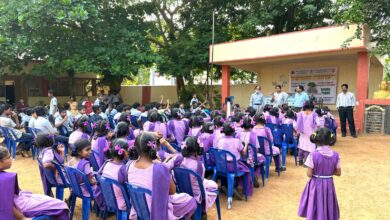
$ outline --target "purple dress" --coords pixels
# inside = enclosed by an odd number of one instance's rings
[[[92,169],[90,165],[89,161],[85,160],[86,159],[82,159],[76,163],[72,166],[70,166],[79,170],[85,174],[88,178],[93,175]],[[97,186],[99,185],[91,185],[91,186],[93,193],[93,197],[98,205],[100,210],[104,210],[105,206],[103,195],[102,195],[100,187]],[[87,189],[83,184],[81,187],[84,196],[90,197],[91,196]]]
[[[151,212],[151,220],[159,220],[157,219],[165,220],[178,219],[185,215],[188,220],[191,217],[197,206],[195,199],[187,194],[184,193],[169,195],[169,188],[172,177],[167,167],[159,163],[154,164],[145,169],[141,169],[134,166],[134,163],[130,163],[128,171],[128,182],[131,184],[148,189],[152,191],[153,197],[146,195],[146,200]],[[130,219],[136,219],[137,215],[135,209],[132,207],[130,214]]]
[[[300,134],[298,146],[299,149],[306,152],[313,152],[315,149],[315,144],[310,141],[310,136],[315,132],[317,127],[316,123],[316,119],[317,115],[314,111],[309,114],[304,114],[302,110],[301,112],[298,113],[297,120],[297,130]],[[307,157],[308,153],[304,153],[307,155],[304,157]]]
[[[41,160],[43,164],[48,163],[49,163],[52,161],[54,161],[63,166],[64,165],[64,161],[63,157],[59,154],[51,147],[48,147],[43,149],[41,154],[39,157]],[[41,173],[41,178],[45,194],[51,192],[51,190],[47,185],[46,177],[44,173]],[[57,170],[55,170],[55,176],[57,183],[62,184],[63,182]],[[66,179],[66,177],[65,171],[63,168],[62,171]]]
[[[222,132],[222,128],[216,128],[214,129],[213,138],[214,136],[213,145],[214,147],[218,145],[217,144],[220,138],[224,136],[224,134]]]
[[[33,194],[29,192],[21,191],[18,186],[17,173],[9,173],[2,171],[0,173],[0,184],[1,188],[0,193],[0,213],[1,219],[13,219],[13,207],[20,211],[25,217],[30,218],[43,215],[47,215],[51,217],[56,220],[69,220],[69,211],[67,205],[63,201],[43,195]]]
[[[266,127],[260,128],[256,127],[252,129],[249,139],[249,143],[256,147],[257,149],[260,148],[257,138],[259,136],[264,137],[268,139],[273,143],[273,137],[270,128]],[[266,143],[265,141],[264,146],[265,154],[266,156],[270,155],[270,149],[267,141]],[[280,151],[278,147],[272,146],[272,150],[273,156],[280,155]]]
[[[92,139],[91,145],[91,149],[99,153],[101,156],[98,160],[99,166],[100,166],[104,163],[105,159],[104,154],[104,148],[107,146],[108,142],[105,136],[101,137],[97,137]]]
[[[206,210],[212,207],[215,202],[217,195],[216,191],[218,190],[218,187],[217,183],[212,180],[205,179],[204,176],[204,171],[205,171],[203,163],[198,159],[193,157],[186,157],[181,164],[181,167],[191,170],[195,172],[201,177],[203,181],[203,185],[205,192],[205,197],[206,206],[205,208]],[[191,176],[191,181],[193,189],[194,195],[194,197],[199,205],[202,201],[201,194],[198,183],[195,177]]]
[[[279,125],[281,121],[279,117],[276,117],[272,115],[268,115],[266,118],[266,123],[276,124]]]
[[[305,165],[313,169],[313,175],[308,182],[302,194],[299,207],[298,214],[301,217],[305,217],[310,220],[323,219],[332,220],[336,220],[340,218],[339,208],[335,189],[333,179],[333,174],[337,168],[340,168],[340,161],[339,154],[330,149],[328,146],[324,146],[318,148],[308,156]]]
[[[158,121],[156,122],[154,122],[146,121],[143,127],[144,131],[155,132],[161,132],[164,138],[167,139],[168,137],[168,132],[167,125]]]
[[[194,128],[190,128],[188,134],[188,136],[196,137],[200,137],[198,136],[202,133],[201,132],[202,127],[192,127]]]
[[[241,153],[244,149],[244,146],[239,139],[229,136],[222,136],[224,137],[220,138],[217,144],[217,148],[220,149],[228,151],[233,154],[236,158],[238,171],[245,172],[246,177],[247,181],[245,184],[243,176],[239,177],[238,180],[240,185],[246,184],[247,192],[244,194],[247,196],[251,196],[253,192],[253,187],[252,180],[249,168],[248,167],[245,163],[240,160],[241,158]],[[234,172],[233,167],[231,162],[229,162],[228,167],[229,165],[229,172]],[[228,156],[226,160],[230,161],[233,159],[232,158]]]
[[[176,141],[179,145],[180,146],[184,140],[184,138],[188,132],[188,128],[186,123],[182,120],[177,120],[175,119],[168,122],[168,133],[171,134]]]

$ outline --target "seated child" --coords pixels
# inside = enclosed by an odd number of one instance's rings
[[[10,220],[14,219],[21,220],[27,218],[31,218],[43,215],[48,215],[57,220],[69,220],[69,211],[65,202],[43,195],[33,194],[29,192],[20,190],[16,173],[9,173],[5,171],[11,168],[13,159],[6,147],[0,147],[0,184],[1,188],[0,193],[0,205],[1,203],[0,213],[1,219]]]
[[[98,161],[100,167],[104,162],[104,149],[107,145],[113,134],[113,133],[110,132],[110,127],[109,123],[105,120],[100,120],[93,124],[93,131],[94,135],[93,135],[91,143],[92,145],[92,149],[100,154],[100,158]]]

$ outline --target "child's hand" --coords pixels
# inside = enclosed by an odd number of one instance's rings
[[[169,144],[167,140],[163,138],[160,139],[160,144],[165,146]]]
[[[164,163],[168,163],[171,159],[175,157],[175,155],[171,155],[167,157],[164,161]]]

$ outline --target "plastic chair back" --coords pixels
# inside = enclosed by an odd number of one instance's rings
[[[61,185],[65,187],[70,187],[70,184],[66,174],[64,171],[64,167],[56,162],[55,161],[51,161],[51,163],[55,165],[56,170],[60,177],[62,182],[62,184],[58,184],[57,182],[57,185]]]
[[[91,153],[89,157],[89,161],[93,169],[93,171],[98,172],[100,170],[100,166],[98,161],[103,161],[101,160],[102,156],[101,157],[100,153],[99,153],[93,150],[91,150]]]
[[[130,184],[131,183],[126,183],[126,190],[130,199],[132,205],[136,211],[138,220],[149,220],[150,218],[150,212],[146,199],[146,194],[152,196],[152,192],[150,190]]]
[[[285,136],[285,142],[287,143],[291,143],[289,144],[293,143],[294,139],[294,130],[293,125],[289,124],[282,124],[281,126],[281,130],[282,130]]]
[[[202,204],[205,200],[205,193],[203,185],[203,182],[201,178],[198,174],[191,170],[183,168],[177,167],[175,168],[174,169],[174,175],[176,182],[177,187],[179,191],[179,193],[186,193],[193,197],[194,196],[191,179],[191,176],[197,180],[197,183],[200,189],[201,194],[202,198]]]
[[[252,153],[253,161],[255,166],[259,164],[257,154],[257,148],[251,144],[248,144],[248,157],[249,155],[249,148],[251,151],[250,153]]]
[[[273,128],[275,129],[271,130],[273,137],[273,141],[275,146],[281,147],[284,140],[284,133],[282,129],[278,128]]]
[[[131,119],[131,123],[135,128],[139,128],[138,119],[138,118],[139,117],[135,116],[132,115],[130,119]]]
[[[123,185],[121,184],[117,181],[113,179],[108,178],[97,175],[97,179],[102,190],[101,189],[105,202],[106,206],[109,210],[120,211],[119,208],[116,197],[114,189],[114,186],[120,189],[121,192],[125,201],[127,209],[125,210],[130,210],[131,206],[129,200],[127,196],[127,193]]]
[[[49,216],[40,216],[36,217],[33,217],[32,220],[49,220],[53,219]]]
[[[273,154],[272,150],[272,146],[273,146],[271,141],[268,138],[260,136],[257,136],[258,141],[259,145],[259,151],[262,155],[266,156],[272,156]],[[265,152],[265,143],[268,143],[269,150],[270,154],[268,155]]]
[[[76,196],[80,198],[86,197],[83,194],[81,187],[82,186],[84,185],[89,193],[91,198],[93,194],[92,188],[89,182],[87,177],[84,173],[77,169],[70,167],[65,167],[65,170],[67,174],[71,188],[72,188],[72,193]]]
[[[57,185],[57,183],[54,172],[53,170],[49,170],[44,168],[43,166],[43,162],[39,159],[36,160],[38,160],[38,164],[41,177],[46,177],[45,178],[47,187],[50,188]],[[43,192],[46,194],[49,192]],[[43,178],[42,179],[43,182]]]
[[[237,163],[235,155],[228,151],[219,149],[211,148],[213,149],[210,149],[211,154],[214,156],[215,160],[215,165],[216,171],[220,174],[227,175],[228,173],[232,173],[232,172],[229,171],[229,167],[228,164],[232,164],[233,168],[233,173],[234,173],[237,174]],[[232,158],[231,159],[229,162],[228,157]]]

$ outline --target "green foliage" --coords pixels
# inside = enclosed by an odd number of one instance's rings
[[[37,74],[45,75],[49,78],[65,72],[86,73],[100,73],[104,75],[103,81],[116,87],[120,84],[123,78],[130,78],[137,74],[141,67],[151,65],[156,61],[149,42],[145,38],[147,31],[145,24],[142,18],[134,15],[134,9],[126,7],[114,0],[91,0],[87,1],[81,0],[41,0],[37,1],[25,0],[0,0],[0,7],[0,52],[0,67],[9,66],[11,72],[21,70],[24,65],[34,63],[35,65],[31,72]]]
[[[390,82],[390,58],[388,58],[387,60],[386,58],[384,69],[385,74],[383,75],[385,75],[384,80],[388,82]]]
[[[390,35],[390,5],[388,0],[337,0],[336,3],[335,8],[338,12],[335,17],[335,21],[340,24],[360,24],[359,28],[355,34],[353,38],[347,40],[347,43],[353,39],[356,38],[362,39],[362,33],[363,25],[367,25],[368,28],[372,37],[371,41],[376,42],[375,52],[382,55],[390,54],[390,43],[389,39]]]

